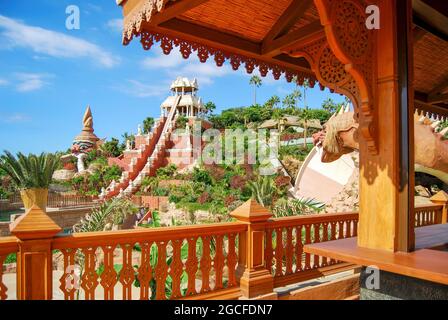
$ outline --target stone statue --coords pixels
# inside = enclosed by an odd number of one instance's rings
[[[138,136],[141,136],[142,134],[142,127],[140,123],[138,126]]]
[[[441,122],[431,120],[425,117],[421,117],[414,115],[415,155],[415,171],[429,174],[439,179],[445,183],[448,183],[448,139],[447,141],[448,128],[439,127]],[[322,148],[322,162],[326,163],[335,161],[340,158],[343,154],[347,154],[359,149],[359,125],[354,118],[354,113],[347,108],[331,118],[325,126],[325,130],[313,135],[314,144]]]

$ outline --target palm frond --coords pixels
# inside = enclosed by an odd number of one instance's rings
[[[51,183],[53,174],[59,164],[59,160],[55,155],[43,153],[38,156],[31,154],[27,156],[20,152],[15,156],[8,151],[4,151],[4,155],[0,156],[0,168],[4,170],[11,178],[18,188],[22,189],[33,188],[48,188]]]

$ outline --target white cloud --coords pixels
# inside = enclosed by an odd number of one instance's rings
[[[121,18],[115,18],[117,19],[112,19],[108,21],[106,25],[110,29],[114,32],[118,33],[122,33],[123,29],[123,19]]]
[[[9,84],[9,81],[8,81],[4,79],[1,79],[0,77],[0,86],[5,86]]]
[[[140,81],[129,79],[123,87],[117,88],[130,95],[135,97],[142,98],[160,96],[167,95],[169,86],[167,84],[163,85],[146,84]]]
[[[175,68],[179,67],[182,63],[184,59],[180,55],[173,53],[169,55],[159,54],[161,53],[158,54],[154,57],[149,57],[144,59],[142,63],[143,67],[148,68],[146,69],[167,68]]]
[[[47,79],[53,76],[53,75],[46,74],[28,73],[17,73],[16,76],[18,82],[16,86],[17,91],[22,92],[26,92],[35,91],[40,89],[46,85],[48,85]]]
[[[88,58],[109,69],[119,63],[119,59],[95,44],[82,39],[66,35],[62,33],[53,31],[39,27],[30,26],[13,19],[0,15],[0,29],[3,29],[0,35],[8,41],[10,46],[15,47],[29,48],[38,54],[45,54],[53,57],[62,58]]]
[[[27,122],[31,121],[31,117],[25,114],[17,113],[6,116],[6,117],[3,118],[3,122],[8,123],[20,123]]]
[[[210,85],[213,83],[215,78],[222,77],[232,73],[231,67],[229,65],[225,65],[222,67],[217,67],[213,59],[211,58],[205,63],[201,63],[193,52],[189,59],[184,59],[179,52],[175,50],[169,55],[165,55],[159,50],[154,57],[150,57],[143,60],[142,66],[147,69],[157,69],[164,68],[166,74],[169,78],[168,80],[172,81],[179,76],[198,79],[199,85]]]

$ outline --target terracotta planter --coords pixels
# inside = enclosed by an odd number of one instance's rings
[[[31,189],[25,189],[20,191],[21,197],[26,211],[30,209],[34,204],[44,211],[46,211],[46,209],[48,198],[48,189],[42,189],[35,188]]]

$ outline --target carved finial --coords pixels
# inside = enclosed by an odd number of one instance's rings
[[[90,105],[88,105],[83,118],[83,122],[84,130],[87,130],[93,132],[93,117],[91,112]]]

